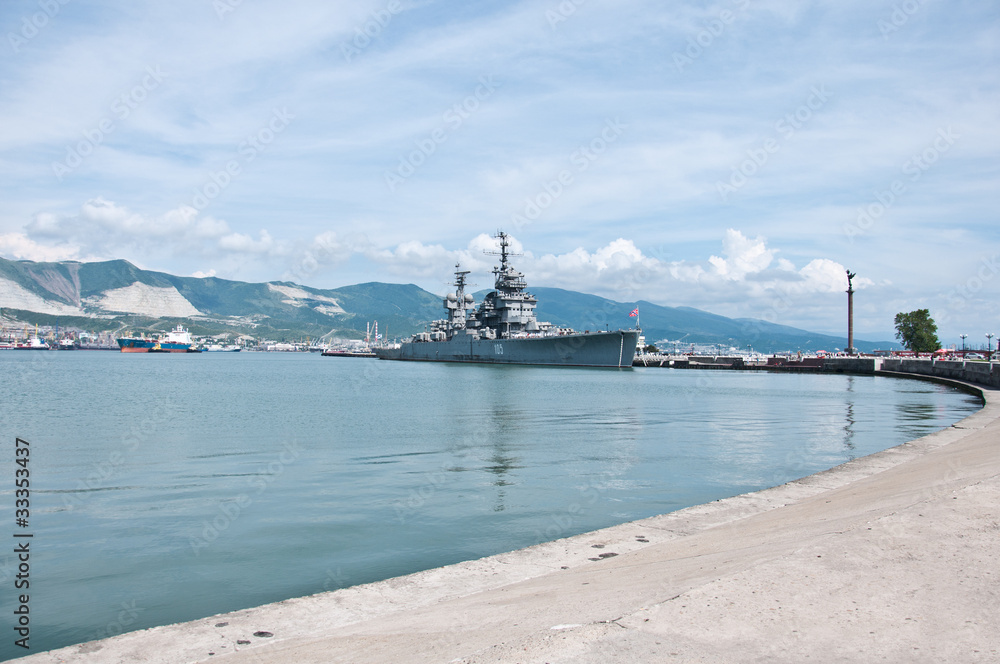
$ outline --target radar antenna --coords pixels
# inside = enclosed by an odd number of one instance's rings
[[[462,270],[460,262],[455,264],[455,281],[448,284],[456,287],[456,293],[460,295],[464,293],[464,289],[468,285],[474,286],[476,284],[467,284],[466,275],[470,274],[470,270]]]
[[[520,256],[524,254],[508,252],[509,245],[508,236],[505,232],[498,230],[496,235],[492,237],[500,240],[500,252],[492,251],[483,252],[488,255],[501,256],[501,271],[506,270],[509,256]]]

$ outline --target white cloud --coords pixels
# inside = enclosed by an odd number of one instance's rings
[[[80,247],[70,245],[57,245],[38,243],[22,233],[0,234],[0,255],[19,260],[30,260],[40,262],[44,262],[68,260],[78,260],[80,256]]]
[[[263,229],[259,231],[259,239],[255,240],[250,236],[242,233],[232,233],[224,236],[219,239],[218,246],[222,249],[230,252],[250,254],[266,254],[272,252],[277,246],[275,241],[268,231]]]
[[[6,255],[24,254],[56,256],[62,259],[89,256],[99,259],[127,258],[138,263],[155,262],[176,254],[192,254],[210,258],[231,255],[282,254],[285,244],[275,240],[267,230],[260,231],[258,238],[232,231],[226,221],[202,214],[192,206],[182,205],[157,215],[140,214],[101,196],[86,201],[77,212],[68,214],[38,213],[24,228],[24,233],[9,234],[3,250]]]
[[[724,259],[713,255],[709,258],[709,262],[720,276],[728,280],[739,281],[744,279],[747,275],[759,272],[767,268],[771,264],[774,252],[766,248],[765,240],[759,237],[750,240],[734,229],[727,229],[723,242],[723,249]]]
[[[669,272],[669,268],[657,259],[644,256],[631,240],[619,238],[591,253],[581,247],[560,255],[547,254],[537,258],[529,256],[521,270],[531,275],[529,283],[558,286],[569,289],[606,294],[614,293],[619,298],[628,298],[636,292],[662,280]]]
[[[392,274],[404,276],[409,279],[416,277],[431,278],[447,274],[446,279],[450,278],[450,270],[458,263],[465,269],[480,272],[488,271],[492,264],[499,262],[484,252],[499,252],[498,244],[489,235],[481,234],[469,241],[466,249],[456,250],[449,250],[440,244],[426,245],[419,241],[411,240],[405,241],[390,249],[375,249],[367,243],[361,251],[367,258],[380,264]],[[521,253],[523,247],[512,237],[510,252]],[[435,292],[441,288],[434,288]]]
[[[803,282],[806,286],[805,290],[809,292],[842,292],[847,290],[846,270],[843,265],[828,259],[813,259],[798,272],[803,278]],[[854,281],[855,288],[859,290],[873,285],[872,280],[865,278],[861,278]]]
[[[200,217],[197,210],[189,206],[181,206],[156,216],[136,213],[112,201],[98,197],[85,201],[78,213],[61,215],[45,212],[37,214],[25,227],[27,234],[41,238],[70,238],[89,247],[97,253],[104,253],[102,249],[113,250],[115,245],[125,238],[127,242],[146,240],[151,245],[161,246],[164,241],[171,243],[184,242],[194,238],[214,238],[230,231],[226,222],[209,217]]]
[[[683,261],[678,261],[669,266],[670,275],[677,281],[687,283],[696,283],[700,281],[704,278],[706,271],[701,265],[688,263]]]
[[[229,232],[229,225],[224,221],[207,216],[205,217],[198,217],[193,226],[193,235],[200,238],[218,238],[223,236]],[[185,208],[190,211],[193,208]]]
[[[311,283],[316,277],[317,273],[333,270],[346,263],[355,255],[364,255],[373,260],[379,260],[383,252],[375,249],[372,243],[364,233],[339,234],[334,231],[326,231],[317,235],[304,246],[296,245],[287,249],[292,265],[283,275],[283,279],[305,284]]]

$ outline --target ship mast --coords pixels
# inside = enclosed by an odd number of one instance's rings
[[[505,295],[518,294],[526,287],[522,274],[511,267],[508,262],[509,256],[519,256],[523,254],[512,253],[508,251],[509,243],[507,234],[499,230],[495,238],[500,240],[500,252],[491,251],[483,252],[489,255],[499,255],[501,259],[501,265],[493,270],[495,277],[495,288]]]
[[[452,285],[456,286],[456,295],[459,299],[463,298],[466,281],[466,275],[470,274],[470,270],[462,270],[460,263],[456,263],[455,268],[455,278],[456,280]]]
[[[455,293],[448,293],[444,300],[444,306],[448,313],[448,320],[436,322],[434,331],[443,333],[449,339],[468,327],[471,317],[468,310],[472,307],[472,296],[465,293],[467,282],[466,277],[471,271],[462,269],[460,263],[455,264],[455,280],[452,285],[456,287]]]
[[[508,235],[502,231],[498,231],[494,238],[500,240],[501,251],[499,253],[495,251],[489,251],[483,252],[488,255],[501,256],[501,265],[500,270],[505,271],[508,266],[508,253],[507,249],[509,246]],[[495,267],[494,272],[498,271]]]

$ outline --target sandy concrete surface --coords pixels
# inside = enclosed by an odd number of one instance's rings
[[[129,634],[22,658],[22,662],[155,663],[386,662],[538,663],[575,662],[1000,662],[1000,393],[984,389],[985,408],[946,430],[786,485],[505,554],[376,583]]]

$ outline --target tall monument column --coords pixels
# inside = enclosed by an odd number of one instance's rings
[[[847,351],[849,355],[855,354],[853,342],[853,293],[854,293],[852,281],[856,274],[847,270],[848,284],[848,288],[847,292],[848,296],[848,338]]]

